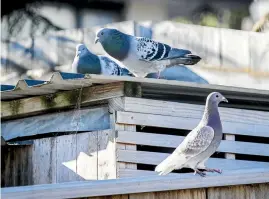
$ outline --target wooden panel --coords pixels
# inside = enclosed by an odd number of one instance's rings
[[[140,113],[124,112],[117,112],[117,123],[126,124],[131,124],[147,126],[151,126],[167,128],[184,129],[191,130],[197,126],[201,119],[195,118],[182,117],[178,117],[162,115],[157,115]],[[254,136],[269,137],[269,125],[257,124],[236,123],[231,121],[222,121],[223,131],[224,133],[228,133],[238,135],[247,135]]]
[[[53,132],[59,132],[82,131],[89,131],[98,130],[109,129],[109,120],[108,107],[99,107],[101,108],[85,109],[80,109],[82,110],[77,109],[73,111],[49,114],[39,116],[20,119],[2,122],[1,128],[2,134],[5,140],[8,140],[19,137],[30,136],[39,134],[43,134]]]
[[[263,74],[268,74],[269,70],[269,65],[268,67],[269,59],[269,52],[268,48],[269,42],[268,33],[251,33],[250,31],[250,41],[249,39],[250,47],[250,61],[251,71],[256,72],[262,75]]]
[[[97,163],[98,157],[97,146],[97,142],[98,136],[97,138],[98,131],[94,131],[92,132],[79,134],[75,134],[57,137],[57,155],[56,159],[57,165],[57,173],[56,177],[57,183],[65,182],[78,181],[86,179],[91,180],[97,179]]]
[[[269,184],[257,184],[255,185],[236,186],[224,187],[212,188],[208,188],[207,193],[208,199],[234,199],[232,198],[241,199],[269,199],[269,194],[268,196],[269,190]]]
[[[124,97],[124,111],[135,112],[146,113],[160,115],[164,115],[182,117],[188,118],[201,119],[204,111],[204,105],[199,105],[184,103],[172,102],[159,100],[143,99],[145,98],[140,99],[138,98]],[[219,107],[219,110],[222,121],[229,122],[249,124],[254,124],[258,125],[261,124],[269,126],[269,112],[261,111],[246,110],[242,109],[229,108]]]
[[[32,156],[33,174],[33,184],[41,184],[56,183],[57,165],[56,159],[57,155],[57,151],[56,144],[57,146],[56,138],[54,137],[49,137],[51,138],[36,139],[34,140]]]
[[[222,67],[230,67],[241,70],[247,70],[249,69],[250,59],[249,34],[248,32],[228,29],[220,29],[221,35],[221,51],[222,63]],[[239,51],[239,47],[240,45],[240,49]]]
[[[115,179],[116,177],[116,149],[115,136],[113,131],[111,130],[105,130],[103,131],[98,131],[97,133],[98,141],[97,145],[98,149],[97,153],[98,161],[98,169],[97,167],[98,174],[97,178],[98,180]]]
[[[166,43],[178,48],[184,48],[192,51],[192,53],[195,53],[202,57],[201,63],[206,64],[210,64],[211,66],[218,67],[221,65],[220,54],[220,30],[217,28],[213,28],[200,26],[196,26],[179,23],[173,22],[165,22],[157,23],[153,28],[153,39]]]
[[[114,83],[103,85],[93,86],[75,90],[60,92],[53,94],[42,96],[35,97],[24,99],[8,101],[3,101],[1,108],[1,115],[3,119],[7,119],[20,117],[31,114],[35,114],[53,109],[65,108],[76,105],[78,102],[78,97],[81,91],[81,105],[86,105],[89,103],[122,96],[124,95],[124,84],[119,82],[120,83]]]
[[[138,163],[143,164],[157,165],[158,164],[170,155],[171,154],[163,153],[150,152],[140,151],[136,151],[118,150],[118,152],[117,157],[118,157],[117,161],[122,162]],[[224,170],[229,170],[240,169],[255,168],[268,167],[269,163],[267,162],[243,161],[245,160],[235,160],[216,158],[210,158],[206,164],[209,168],[216,168]]]
[[[132,193],[154,192],[161,191],[167,191],[196,188],[213,187],[248,184],[265,183],[269,182],[269,170],[265,168],[258,170],[246,170],[224,173],[220,176],[219,174],[211,174],[204,178],[190,174],[184,174],[180,176],[157,176],[138,178],[94,181],[89,181],[65,183],[49,184],[34,186],[17,187],[9,188],[5,188],[1,189],[3,198],[19,198],[23,199],[25,198],[29,199],[34,198],[75,198],[88,197],[116,195]]]
[[[24,145],[26,146],[9,146],[1,147],[2,152],[1,153],[1,187],[20,186],[30,185],[32,182],[32,169],[31,164],[32,164],[31,160],[32,156],[31,152],[32,150],[32,146],[28,146]]]
[[[206,190],[204,189],[192,189],[188,190],[183,190],[173,191],[159,192],[143,193],[135,194],[131,194],[129,195],[129,199],[206,199]]]
[[[134,132],[118,131],[118,133],[117,142],[121,143],[125,143],[141,145],[155,146],[162,147],[175,148],[183,141],[185,137],[183,136],[178,136],[162,134],[147,133],[139,132]],[[235,141],[227,140],[222,140],[222,141],[217,151],[221,152],[232,153],[247,154],[254,155],[269,156],[269,144],[264,144],[244,142]]]

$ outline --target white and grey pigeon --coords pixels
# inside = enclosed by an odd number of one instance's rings
[[[156,73],[160,74],[166,67],[177,65],[193,65],[199,62],[201,59],[199,56],[191,54],[191,51],[182,49],[173,48],[168,45],[154,41],[150,39],[142,37],[137,37],[126,34],[119,31],[115,29],[104,28],[97,32],[95,43],[100,42],[104,49],[109,55],[123,63],[129,71],[133,73],[137,77],[144,77],[150,73]]]
[[[216,172],[221,173],[221,169],[214,169],[205,167],[205,163],[208,159],[217,149],[220,144],[223,134],[221,121],[219,113],[218,108],[219,103],[223,101],[228,103],[228,101],[222,94],[217,92],[212,92],[214,93],[209,94],[207,98],[204,113],[202,118],[200,122],[197,127],[192,130],[185,138],[181,144],[176,148],[174,152],[158,165],[154,170],[160,174],[158,175],[165,175],[176,169],[187,168],[192,168],[195,172],[201,176],[205,176],[205,172],[199,170],[201,169],[210,172]]]
[[[112,75],[123,76],[127,76],[132,74],[128,71],[128,70],[123,67],[125,66],[120,66],[113,60],[106,56],[98,55],[96,55],[90,52],[84,44],[78,44],[76,47],[76,53],[72,66],[72,72],[77,73],[81,73],[86,74],[84,73],[95,74]]]

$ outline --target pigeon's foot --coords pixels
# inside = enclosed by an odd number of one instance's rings
[[[157,79],[160,79],[160,76],[161,72],[159,70],[157,74]]]
[[[222,170],[220,169],[215,169],[205,168],[205,171],[208,172],[216,172],[220,174],[222,173]]]
[[[194,175],[198,174],[202,177],[205,177],[206,175],[207,174],[197,169],[196,171],[195,169]]]

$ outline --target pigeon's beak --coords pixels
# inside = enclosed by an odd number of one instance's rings
[[[223,96],[222,101],[228,103],[228,100],[224,97]]]
[[[95,44],[99,42],[99,38],[97,36],[95,39]]]

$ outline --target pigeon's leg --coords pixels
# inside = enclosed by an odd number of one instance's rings
[[[209,168],[205,168],[203,169],[207,172],[216,172],[220,174],[222,173],[222,170],[220,169],[213,169]]]
[[[195,171],[194,174],[194,175],[198,174],[202,177],[205,177],[207,175],[205,173],[197,169],[193,170]]]
[[[157,74],[157,79],[160,79],[160,76],[161,72],[159,70]]]

